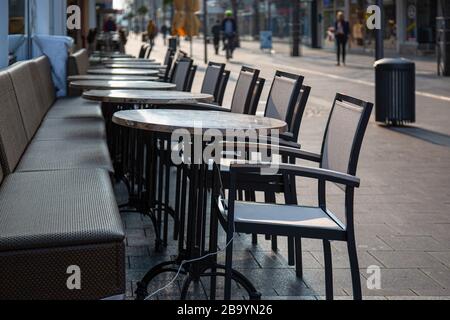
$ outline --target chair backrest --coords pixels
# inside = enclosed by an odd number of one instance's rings
[[[1,103],[0,122],[0,159],[6,174],[14,171],[27,147],[29,140],[26,132],[16,96],[16,92],[8,72],[4,71],[0,73],[0,99]]]
[[[289,132],[291,132],[295,138],[298,138],[300,130],[300,128],[304,113],[309,97],[311,91],[311,87],[307,86],[302,86],[298,99],[298,101],[295,106],[293,114],[293,118],[292,116],[290,123],[288,123],[289,127]]]
[[[361,146],[372,110],[373,104],[356,99],[345,95],[337,94],[334,104],[329,117],[322,148],[322,157],[321,168],[332,170],[352,175],[356,175],[357,165],[359,157]]]
[[[237,82],[232,101],[231,106],[231,112],[243,114],[247,114],[249,110],[254,90],[260,71],[258,70],[249,68],[244,66],[241,70],[239,78]]]
[[[193,84],[197,70],[198,66],[197,65],[193,65],[190,70],[189,78],[188,79],[188,83],[185,90],[187,92],[191,92]]]
[[[231,72],[229,70],[225,70],[223,73],[219,88],[219,90],[216,103],[220,106],[222,106],[225,93],[227,87]]]
[[[171,49],[169,48],[166,53],[164,60],[164,63],[162,63],[166,66],[168,66],[172,63],[168,63],[174,60],[173,59],[175,52]]]
[[[225,68],[225,64],[219,63],[209,62],[208,66],[206,70],[204,79],[202,84],[201,93],[210,94],[214,96],[214,102],[218,102],[219,91],[221,88],[221,84]]]
[[[31,61],[26,61],[17,63],[7,69],[12,81],[16,95],[21,114],[27,134],[28,140],[31,140],[39,127],[44,115],[44,111],[42,98],[38,93],[37,85],[32,78]]]
[[[166,67],[160,76],[160,79],[164,82],[168,82],[170,79],[170,77],[173,65],[173,59],[174,59],[173,55],[170,55],[167,60],[167,62],[165,59],[165,63]]]
[[[177,62],[175,67],[172,81],[176,86],[176,90],[181,91],[186,91],[187,88],[189,83],[189,77],[190,75],[193,62],[191,59],[186,58],[182,58],[181,60]]]
[[[251,115],[256,115],[259,105],[261,95],[265,85],[265,79],[263,78],[258,78],[255,88],[253,93],[252,100],[248,114]]]
[[[81,49],[75,53],[70,56],[69,61],[70,61],[69,66],[68,75],[86,75],[88,71],[89,67],[89,55],[87,50],[85,49]]]
[[[34,65],[35,65],[39,76],[39,85],[41,93],[42,93],[45,110],[46,113],[51,106],[52,106],[56,99],[55,86],[54,86],[51,74],[51,65],[48,57],[45,55],[32,60]]]
[[[143,45],[142,45],[139,53],[138,58],[142,58],[141,59],[145,57],[146,52],[149,46],[145,44]]]
[[[265,115],[267,117],[281,120],[290,123],[290,121],[293,116],[294,109],[297,102],[300,91],[304,78],[301,76],[285,72],[277,71],[274,78],[266,106]]]
[[[153,47],[151,46],[150,45],[146,51],[145,55],[145,59],[149,59],[153,50]]]

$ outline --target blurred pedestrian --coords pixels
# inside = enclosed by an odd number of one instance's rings
[[[113,17],[111,16],[109,16],[107,20],[104,24],[103,32],[116,32],[117,30],[117,26],[115,22]]]
[[[169,29],[165,23],[164,23],[161,28],[161,32],[163,36],[164,41],[164,45],[168,44],[167,43],[167,35],[169,31]]]
[[[233,13],[230,9],[225,12],[225,18],[222,23],[222,30],[223,34],[224,46],[225,47],[227,60],[231,58],[233,58],[233,53],[235,49],[235,45],[237,34],[237,25],[236,21],[233,17]]]
[[[158,31],[157,32],[157,27],[153,20],[151,19],[150,19],[147,26],[147,34],[150,44],[151,47],[155,46],[154,45],[154,40],[157,35]]]
[[[344,12],[339,11],[337,15],[337,20],[335,23],[335,30],[334,28],[335,35],[337,54],[337,65],[340,66],[341,55],[342,53],[342,59],[344,66],[346,63],[346,47],[348,39],[350,32],[350,27],[349,22],[345,20]]]
[[[216,22],[213,26],[212,28],[213,42],[216,56],[217,55],[219,54],[220,43],[222,28],[220,21],[221,20],[216,20]]]

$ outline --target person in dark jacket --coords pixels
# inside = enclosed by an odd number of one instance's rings
[[[215,50],[215,54],[218,55],[219,53],[219,49],[221,36],[222,30],[222,26],[220,22],[220,20],[217,20],[215,24],[213,26],[211,30],[213,37],[213,43]]]
[[[335,38],[337,49],[337,65],[340,66],[340,58],[342,52],[342,59],[344,66],[346,62],[346,47],[348,40],[350,32],[350,27],[349,22],[345,20],[344,12],[338,12],[337,19],[335,23]]]
[[[222,28],[224,44],[226,44],[225,46],[225,50],[227,50],[227,58],[231,58],[235,49],[235,44],[237,33],[237,25],[236,21],[233,17],[233,13],[231,10],[227,10],[225,14],[225,18],[222,23]],[[228,51],[231,56],[229,57],[228,56]]]

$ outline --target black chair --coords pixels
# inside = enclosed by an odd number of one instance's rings
[[[260,100],[261,95],[265,85],[265,79],[261,78],[258,78],[254,91],[251,104],[250,105],[249,114],[252,115],[256,115],[258,108]]]
[[[193,60],[192,60],[188,58],[182,58],[181,60],[177,61],[175,67],[174,65],[173,76],[171,82],[175,84],[176,86],[176,90],[179,91],[187,91],[189,84],[191,71],[193,64]]]
[[[214,96],[214,103],[218,103],[220,93],[223,88],[223,79],[225,71],[225,64],[219,63],[209,62],[208,66],[206,70],[204,79],[202,84],[201,93],[210,94]]]
[[[145,58],[146,53],[149,47],[149,45],[144,45],[146,44],[142,45],[139,53],[138,58],[143,59],[141,58]]]
[[[291,148],[280,147],[280,156],[287,156],[320,163],[320,168],[304,167],[288,164],[279,164],[279,170],[274,176],[293,181],[297,176],[318,180],[319,186],[318,199],[319,207],[307,207],[297,205],[297,195],[295,189],[287,187],[285,191],[285,205],[237,201],[236,196],[240,185],[247,184],[246,179],[260,173],[269,164],[232,164],[230,168],[228,200],[224,195],[220,169],[215,164],[215,196],[218,216],[212,215],[226,231],[229,245],[226,250],[225,300],[231,299],[231,282],[233,258],[233,238],[235,233],[266,234],[298,238],[323,239],[325,264],[326,296],[328,300],[333,299],[332,255],[330,241],[346,241],[349,255],[354,299],[361,300],[362,296],[353,220],[354,202],[354,189],[360,186],[360,181],[356,176],[357,167],[361,146],[372,110],[373,104],[350,97],[337,94],[328,122],[323,142],[321,156]],[[345,224],[326,208],[326,182],[334,183],[342,187],[345,193]]]

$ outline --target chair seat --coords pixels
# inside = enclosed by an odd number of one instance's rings
[[[95,139],[102,140],[106,139],[106,133],[104,121],[98,118],[89,118],[81,119],[77,118],[69,119],[54,119],[50,118],[45,120],[36,134],[33,140],[60,140],[83,139]]]
[[[88,101],[79,97],[72,97],[68,98],[58,99],[52,107],[47,114],[46,119],[55,118],[59,119],[64,118],[98,118],[103,119],[103,116],[100,105],[96,102]]]
[[[15,171],[20,172],[57,170],[82,169],[104,169],[113,172],[113,169],[107,145],[104,141],[88,139],[79,139],[81,140],[49,141],[33,141],[29,146]]]
[[[285,205],[267,204],[248,202],[241,202],[237,201],[235,204],[235,222],[238,224],[257,224],[279,226],[305,228],[313,228],[333,230],[342,231],[343,229],[325,212],[321,208]]]
[[[125,269],[124,232],[108,173],[103,170],[75,170],[68,171],[18,173],[7,176],[0,189],[0,275],[1,286],[0,299],[52,300],[93,299],[102,299],[125,294]],[[69,290],[66,283],[72,272],[70,266],[79,267],[81,272],[81,290]]]

